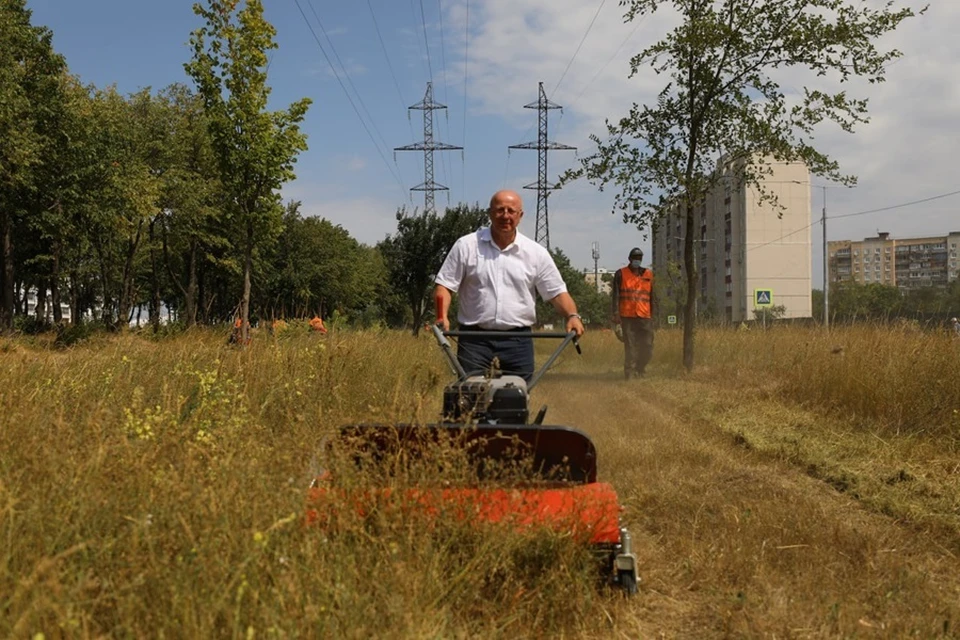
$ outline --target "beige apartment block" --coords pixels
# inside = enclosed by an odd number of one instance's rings
[[[584,268],[583,271],[584,278],[588,285],[598,293],[611,293],[611,282],[603,280],[607,275],[611,280],[614,273],[605,268],[592,269]]]
[[[877,283],[907,290],[929,287],[945,287],[958,279],[958,246],[960,242],[960,232],[951,232],[945,235],[896,239],[890,238],[889,233],[881,232],[875,237],[868,237],[861,241],[840,240],[828,242],[828,273],[830,283],[854,282],[860,284],[872,284]]]
[[[696,264],[699,271],[698,311],[702,315],[712,315],[731,322],[754,319],[756,290],[769,290],[772,294],[772,304],[784,306],[787,319],[811,317],[811,185],[809,171],[804,163],[768,163],[769,172],[760,179],[765,192],[776,196],[776,202],[762,201],[758,187],[738,184],[729,168],[720,167],[726,177],[721,185],[713,189],[695,213],[694,227]],[[682,273],[685,222],[676,209],[655,224],[653,242],[653,268],[663,276],[671,262],[678,273]]]

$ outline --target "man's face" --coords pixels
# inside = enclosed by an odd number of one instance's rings
[[[489,212],[491,224],[498,232],[511,233],[515,231],[523,215],[522,203],[518,197],[510,194],[497,195],[492,201]]]

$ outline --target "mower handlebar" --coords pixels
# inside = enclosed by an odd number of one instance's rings
[[[511,334],[511,337],[519,337],[535,339],[558,339],[562,340],[561,344],[555,349],[544,365],[535,372],[528,384],[528,392],[534,387],[568,344],[572,341],[578,354],[583,355],[576,332],[572,331],[567,332],[532,331]],[[444,353],[455,374],[461,379],[465,379],[467,374],[454,354],[450,343],[447,337],[486,337],[490,338],[504,337],[504,331],[485,331],[481,330],[463,331],[444,331],[439,324],[433,324],[432,330],[437,341]]]

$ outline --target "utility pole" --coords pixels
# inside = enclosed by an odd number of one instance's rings
[[[575,150],[575,147],[549,141],[548,136],[548,111],[552,109],[561,109],[562,107],[548,100],[545,93],[542,82],[539,82],[539,98],[537,102],[525,105],[524,108],[537,109],[539,117],[539,129],[537,142],[530,142],[509,146],[509,149],[538,149],[538,183],[525,185],[523,189],[537,189],[538,196],[535,240],[550,250],[549,228],[547,200],[550,191],[559,188],[554,184],[547,183],[547,150]]]
[[[447,191],[448,187],[434,182],[434,160],[433,155],[434,151],[462,150],[462,147],[434,141],[433,130],[433,118],[432,111],[440,109],[447,109],[446,105],[436,103],[433,99],[432,82],[428,82],[423,100],[407,109],[412,110],[423,110],[424,141],[395,148],[394,151],[424,151],[424,182],[412,188],[411,191],[424,191],[424,214],[435,213],[435,191]]]
[[[829,282],[828,273],[828,269],[829,265],[827,248],[826,211],[826,186],[822,186],[823,201],[822,206],[823,258],[823,282],[824,304],[824,327],[829,330],[829,297],[828,286]]]
[[[599,241],[594,241],[591,246],[593,261],[594,259],[594,265],[595,285],[597,294],[601,293],[600,281],[599,277],[598,266],[598,261],[600,256],[599,245]]]

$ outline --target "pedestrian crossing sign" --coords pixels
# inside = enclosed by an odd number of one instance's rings
[[[773,293],[771,289],[755,289],[754,293],[755,297],[755,307],[768,307],[772,306]]]

